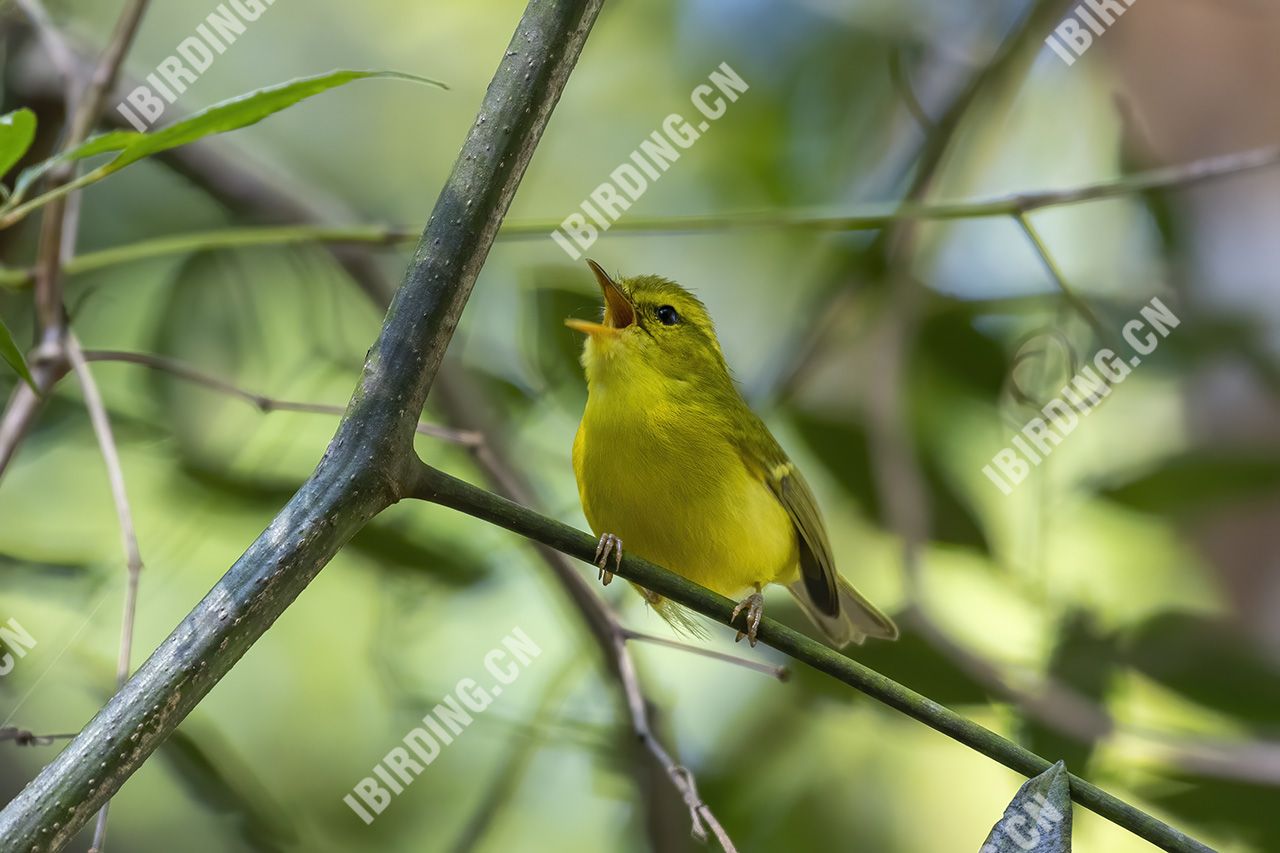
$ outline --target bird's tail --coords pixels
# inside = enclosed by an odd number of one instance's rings
[[[894,622],[873,605],[842,577],[837,577],[839,608],[838,615],[832,616],[820,611],[812,601],[802,579],[788,586],[789,590],[815,625],[820,629],[834,647],[842,648],[850,644],[862,644],[866,638],[893,640],[898,639],[899,631]]]
[[[669,599],[663,597],[641,587],[635,586],[650,607],[670,625],[676,633],[682,636],[704,640],[710,639],[710,633],[698,614]]]

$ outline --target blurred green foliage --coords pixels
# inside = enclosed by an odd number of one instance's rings
[[[1179,302],[1185,325],[1008,498],[980,470],[1033,411],[1011,398],[1010,381],[1027,338],[1053,329],[1082,360],[1102,346],[1068,310],[1009,221],[921,224],[909,273],[925,290],[902,393],[931,519],[918,600],[913,602],[875,471],[869,401],[880,364],[872,345],[897,278],[872,235],[769,230],[603,236],[590,253],[612,270],[670,275],[707,301],[735,375],[820,494],[841,570],[875,601],[905,616],[923,607],[950,645],[906,619],[903,639],[850,651],[863,663],[1003,733],[1230,853],[1280,849],[1272,804],[1280,775],[1240,757],[1280,739],[1280,645],[1202,538],[1213,521],[1275,509],[1280,486],[1274,443],[1197,442],[1185,422],[1197,371],[1227,363],[1274,393],[1275,362],[1259,318],[1222,317]],[[509,535],[433,506],[398,506],[363,531],[112,804],[112,847],[140,851],[303,850],[449,850],[466,838],[480,850],[675,850],[688,843],[688,813],[642,771],[596,650],[532,551]],[[1029,8],[1022,2],[608,3],[511,210],[513,221],[564,217],[672,111],[689,113],[688,91],[726,60],[752,87],[626,214],[656,217],[771,209],[842,209],[898,198],[926,138],[890,68],[899,60],[915,96],[935,118]],[[1022,779],[815,673],[799,670],[786,685],[676,650],[634,646],[664,733],[741,850],[977,850]],[[448,82],[449,93],[370,84],[333,91],[231,136],[233,156],[354,221],[419,223],[450,166],[523,3],[517,1],[358,4],[277,2],[182,98],[191,111],[263,85],[341,67],[393,68]],[[156,352],[272,397],[342,405],[382,313],[322,248],[202,253],[107,269],[70,280],[67,300],[85,348]],[[272,412],[136,365],[95,363],[121,450],[145,559],[135,663],[165,636],[265,525],[322,454],[334,423],[324,415]],[[77,730],[112,688],[123,572],[106,478],[73,381],[62,383],[0,483],[0,623],[14,615],[40,643],[0,684],[2,717],[37,732]],[[599,311],[591,276],[546,239],[497,243],[450,351],[465,392],[489,413],[550,512],[582,527],[568,454],[585,392],[577,363],[580,341],[561,321]],[[943,159],[938,194],[957,198],[1086,182],[1145,165],[1127,150],[1103,66],[1066,68],[1040,57],[1023,78],[998,81],[978,97]],[[1172,193],[1045,212],[1043,230],[1083,296],[1114,326],[1135,315],[1197,235]],[[544,655],[368,828],[341,799],[515,624],[542,646]],[[94,250],[184,231],[254,223],[160,161],[148,160],[85,193],[79,249]],[[1112,734],[1083,742],[1034,718],[955,654],[959,647],[1010,684],[1065,685],[1115,723]],[[30,105],[44,132],[60,123],[55,99],[33,95],[31,34],[4,8],[3,112]],[[145,75],[209,10],[197,0],[153,7],[128,68]],[[57,748],[0,744],[0,799],[13,796]],[[78,37],[99,45],[115,5],[66,0],[49,7]],[[1073,832],[1080,850],[1148,850],[1120,829],[1078,809]],[[0,234],[0,264],[30,265],[38,231],[33,220]],[[0,291],[0,317],[25,346],[33,323],[28,293]],[[481,479],[466,450],[420,437],[423,456],[472,481]],[[666,630],[629,589],[601,591],[638,631]],[[1023,390],[1048,398],[1057,387],[1047,355]],[[385,249],[374,263],[394,283],[408,252]],[[790,602],[770,597],[770,615],[806,625]],[[57,141],[43,134],[27,162]]]

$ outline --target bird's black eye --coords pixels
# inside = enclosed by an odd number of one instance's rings
[[[664,305],[657,308],[656,315],[659,321],[665,325],[670,326],[676,325],[679,322],[680,318],[675,308],[670,305]]]

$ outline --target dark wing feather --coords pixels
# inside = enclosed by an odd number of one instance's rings
[[[802,579],[814,605],[823,613],[836,618],[841,612],[837,588],[837,576],[826,531],[813,493],[799,472],[789,461],[773,471],[767,481],[790,516],[799,535],[800,561]]]
[[[802,581],[815,607],[822,613],[837,618],[841,612],[835,565],[826,531],[815,496],[803,477],[764,425],[752,414],[750,418],[753,429],[742,439],[748,467],[758,473],[786,510],[798,534]]]
[[[730,423],[737,425],[739,447],[748,469],[761,478],[785,509],[797,533],[801,579],[787,586],[807,614],[837,648],[872,637],[892,640],[897,638],[898,630],[891,619],[877,609],[837,573],[827,533],[813,492],[764,424],[738,399]]]

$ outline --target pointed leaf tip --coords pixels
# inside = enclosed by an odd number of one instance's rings
[[[22,108],[0,116],[0,177],[8,172],[27,152],[35,138],[36,126],[36,116],[30,109]]]
[[[29,370],[25,360],[8,327],[0,319],[0,356],[35,392],[40,393]]]
[[[39,178],[60,162],[82,160],[98,155],[116,153],[115,157],[94,173],[100,179],[146,157],[191,143],[210,135],[225,133],[247,127],[313,96],[356,80],[371,79],[399,79],[448,89],[447,85],[437,80],[402,72],[369,70],[337,70],[260,89],[223,101],[165,127],[144,132],[117,130],[94,136],[74,149],[29,167],[18,176],[8,208],[16,205]],[[0,126],[0,160],[3,160],[3,126]]]
[[[979,853],[1071,853],[1072,809],[1069,778],[1064,762],[1059,761],[1043,773],[1027,781],[1019,790],[987,838]]]

